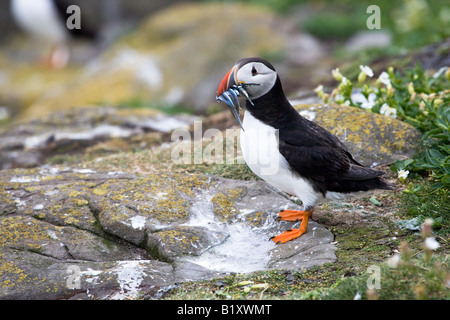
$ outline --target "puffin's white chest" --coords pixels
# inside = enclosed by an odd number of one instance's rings
[[[250,112],[246,111],[243,120],[243,126],[245,131],[241,130],[240,141],[241,149],[245,160],[250,169],[257,175],[273,186],[283,191],[299,197],[302,201],[304,205],[313,205],[320,197],[320,193],[315,192],[311,184],[306,180],[296,175],[290,170],[288,162],[279,151],[278,142],[278,131],[272,127],[265,124],[251,115]]]
[[[241,147],[245,161],[252,170],[256,174],[262,178],[280,174],[280,164],[287,165],[286,161],[282,155],[278,152],[278,132],[274,128],[267,125],[255,118],[248,112],[246,111],[244,116],[243,123],[244,130],[241,130],[240,141]]]

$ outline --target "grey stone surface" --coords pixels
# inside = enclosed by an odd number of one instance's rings
[[[6,170],[0,171],[0,183],[4,191],[1,195],[5,202],[0,220],[0,299],[106,299],[149,298],[157,296],[159,291],[180,281],[205,279],[231,272],[249,272],[271,268],[291,269],[296,270],[334,261],[333,235],[322,226],[311,221],[307,235],[284,246],[277,246],[268,238],[291,227],[292,223],[274,221],[280,209],[299,208],[290,199],[269,187],[263,181],[239,181],[195,174],[162,173],[158,175],[138,175],[123,173],[99,172],[88,169],[50,167],[43,168]]]

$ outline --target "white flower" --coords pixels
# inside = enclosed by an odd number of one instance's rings
[[[324,100],[324,96],[323,85],[319,85],[319,86],[314,89],[314,90],[321,99]]]
[[[431,237],[427,237],[424,242],[426,248],[430,250],[436,250],[440,246],[439,242],[436,241],[435,238]]]
[[[379,81],[383,84],[389,87],[391,86],[391,83],[390,78],[388,73],[383,71],[380,75],[378,79],[378,81]]]
[[[385,115],[390,117],[392,118],[396,118],[396,109],[392,108],[390,108],[386,111]]]
[[[380,109],[380,114],[394,118],[396,118],[396,109],[388,106],[385,102]]]
[[[364,95],[362,93],[358,92],[354,93],[353,93],[351,97],[353,102],[356,104],[357,103],[361,103],[361,107],[364,109],[366,109],[370,110],[375,104],[376,94],[372,92],[368,94],[368,99],[366,99]]]
[[[338,103],[344,103],[344,96],[340,94],[336,94],[334,98],[334,100]]]
[[[427,218],[424,220],[424,224],[427,225],[432,226],[434,224],[434,220],[431,218]]]
[[[385,102],[380,109],[380,114],[384,114],[389,107]]]
[[[400,254],[396,253],[386,261],[387,265],[392,268],[394,268],[398,267],[401,263],[401,258]]]
[[[414,84],[411,82],[408,84],[408,91],[410,94],[411,95],[415,94]]]
[[[372,70],[369,66],[366,66],[360,65],[361,72],[365,74],[370,77],[373,77],[374,74]]]
[[[402,169],[398,171],[398,178],[401,180],[405,180],[408,176],[409,172],[408,170],[404,170]]]
[[[332,76],[336,79],[334,80],[341,81],[342,79],[342,75],[339,70],[339,68],[335,68],[337,69],[332,70]]]
[[[351,84],[350,80],[349,80],[344,76],[342,76],[341,83],[341,85],[346,86]]]

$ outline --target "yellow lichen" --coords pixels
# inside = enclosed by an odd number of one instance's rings
[[[125,182],[121,182],[120,185],[111,185],[108,191],[108,197],[112,202],[105,200],[101,202],[105,210],[109,212],[109,219],[116,220],[121,220],[125,218],[122,211],[116,204],[121,204],[122,206],[131,205],[139,208],[140,213],[161,221],[168,222],[179,221],[187,218],[189,214],[190,202],[189,198],[195,195],[196,190],[205,186],[208,178],[193,174],[167,173],[163,173],[156,175],[150,175]]]
[[[69,193],[69,197],[76,197],[81,194],[80,193],[80,192],[76,190],[74,190]]]
[[[0,219],[0,247],[21,248],[32,250],[40,250],[42,243],[47,240],[51,240],[51,236],[47,233],[48,227],[45,225],[34,219],[26,219],[20,216],[11,217]]]
[[[228,189],[223,193],[218,193],[213,197],[211,201],[213,206],[214,213],[218,216],[221,221],[226,221],[233,217],[236,213],[240,212],[234,207],[236,201],[241,197],[244,191],[240,188],[235,189]]]
[[[6,279],[0,282],[0,288],[9,288],[14,286],[20,283],[26,279],[27,275],[24,270],[20,268],[16,265],[14,261],[6,261],[2,255],[0,255],[0,259],[2,262],[0,265],[0,279]]]
[[[103,187],[99,187],[92,190],[92,192],[96,195],[100,196],[105,195],[108,191],[105,186],[101,186]]]
[[[197,246],[200,239],[199,237],[190,233],[188,228],[180,227],[174,230],[167,230],[157,233],[158,236],[162,241],[165,245],[176,245],[180,250],[185,251],[189,250],[193,246]]]

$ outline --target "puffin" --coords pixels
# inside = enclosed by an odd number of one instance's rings
[[[70,3],[64,0],[11,0],[11,12],[14,19],[19,26],[25,31],[37,39],[41,43],[51,45],[51,51],[44,64],[52,68],[57,69],[65,67],[68,63],[70,59],[70,51],[68,47],[68,42],[75,38],[82,38],[90,40],[94,40],[97,36],[97,32],[91,28],[88,28],[83,22],[80,29],[74,28],[70,30],[67,26],[67,19],[71,16],[71,12],[67,12]]]
[[[309,120],[300,115],[285,96],[280,79],[273,65],[264,59],[257,57],[250,57],[239,60],[225,76],[218,87],[216,98],[217,102],[225,102],[241,128],[240,137],[240,145],[245,162],[254,173],[272,186],[288,194],[298,197],[302,202],[303,210],[281,210],[276,220],[301,222],[299,228],[292,228],[270,239],[277,244],[285,243],[301,236],[307,232],[308,222],[317,204],[326,200],[338,200],[361,191],[380,189],[393,190],[392,186],[382,180],[383,171],[368,168],[356,161],[343,143],[334,135],[316,123]],[[245,98],[245,113],[241,122],[239,97]]]

